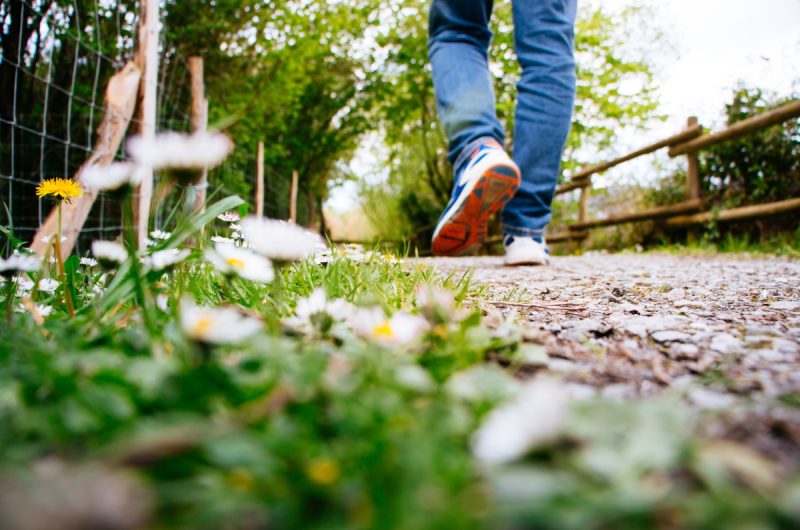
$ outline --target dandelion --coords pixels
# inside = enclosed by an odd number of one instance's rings
[[[190,135],[172,132],[168,132],[151,138],[147,138],[140,136],[132,138],[128,143],[128,152],[139,164],[154,169],[200,170],[219,166],[233,149],[233,144],[228,137],[220,133],[195,133]]]
[[[41,260],[35,256],[17,254],[11,256],[7,259],[0,259],[0,275],[9,278],[20,272],[32,272],[37,270],[41,265]]]
[[[238,343],[243,341],[255,334],[261,329],[262,323],[257,319],[243,315],[237,310],[231,307],[215,307],[199,306],[188,300],[184,300],[181,304],[180,313],[180,321],[182,329],[191,338],[200,342],[212,344]]]
[[[165,231],[159,230],[154,230],[149,234],[152,239],[155,240],[163,241],[168,239],[171,237],[171,233]]]
[[[382,309],[378,307],[366,309],[362,309],[355,312],[350,320],[357,333],[363,337],[384,345],[397,346],[409,344],[416,340],[431,327],[423,317],[401,311],[394,314],[391,318],[387,318]]]
[[[274,271],[271,262],[267,259],[250,251],[240,248],[228,243],[217,243],[214,250],[206,251],[206,258],[216,269],[225,274],[235,274],[245,279],[256,282],[265,283],[274,280]]]
[[[92,166],[83,170],[80,175],[80,182],[87,188],[96,191],[107,191],[116,190],[123,186],[128,185],[133,187],[139,184],[141,177],[141,173],[136,170],[136,165],[129,162],[118,162],[103,166]]]
[[[190,255],[190,251],[187,249],[178,250],[180,249],[167,249],[155,252],[145,260],[145,264],[150,266],[153,270],[160,271],[171,267],[185,260]]]
[[[128,255],[127,251],[121,244],[111,241],[107,241],[97,240],[92,243],[92,253],[99,262],[105,267],[110,268],[122,263],[127,259]]]
[[[563,385],[552,379],[543,379],[526,384],[515,400],[492,411],[475,434],[472,445],[473,454],[479,461],[495,465],[509,462],[525,455],[528,451],[557,437],[567,416],[568,408],[568,395]]]
[[[248,217],[242,221],[241,226],[245,240],[259,253],[269,258],[280,261],[290,261],[303,259],[315,253],[324,244],[319,235],[304,229],[296,225],[282,221],[264,218]]]
[[[236,223],[240,221],[240,217],[238,213],[234,212],[226,212],[219,215],[218,218],[221,221],[231,223]]]
[[[81,257],[80,260],[80,264],[83,266],[90,267],[94,267],[98,265],[98,261],[96,259],[89,257]]]
[[[57,178],[44,180],[36,189],[36,194],[38,198],[49,197],[59,202],[63,201],[70,203],[73,198],[77,198],[83,196],[83,191],[78,183],[71,179]]]
[[[309,478],[312,482],[323,486],[330,485],[337,481],[341,474],[341,469],[337,462],[328,458],[320,458],[314,460],[308,465],[307,472]]]

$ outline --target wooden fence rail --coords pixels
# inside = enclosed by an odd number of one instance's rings
[[[560,195],[577,189],[581,190],[579,211],[577,221],[567,226],[567,231],[548,235],[547,239],[552,242],[579,241],[586,238],[590,229],[633,222],[658,220],[669,226],[681,226],[704,223],[713,220],[724,222],[750,219],[800,210],[800,198],[725,210],[713,213],[704,210],[705,205],[701,195],[700,177],[696,152],[712,146],[739,138],[757,131],[800,117],[800,99],[734,124],[721,131],[705,135],[695,117],[690,117],[684,130],[674,135],[607,162],[583,168],[574,174],[568,182],[558,187],[555,194]],[[592,185],[592,176],[629,161],[665,148],[669,148],[669,157],[685,155],[688,163],[686,193],[686,200],[681,203],[603,218],[588,219],[588,200]],[[496,238],[490,238],[487,243],[494,243]]]

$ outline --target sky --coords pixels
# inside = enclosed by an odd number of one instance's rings
[[[784,96],[800,93],[800,0],[643,0],[651,6],[657,15],[652,25],[666,33],[669,50],[658,57],[656,69],[656,82],[659,87],[660,113],[668,116],[667,121],[654,123],[647,131],[621,132],[615,154],[622,154],[680,131],[690,115],[698,116],[701,124],[716,130],[724,125],[723,108],[738,83],[770,90]],[[367,139],[350,165],[359,176],[374,173],[379,160],[375,155],[375,137]],[[327,205],[337,211],[346,211],[357,204],[357,186],[353,183],[333,191]],[[622,171],[646,173],[651,161],[643,160],[607,173],[598,181],[598,185],[612,185]],[[602,0],[602,4],[613,10],[632,4],[641,4],[642,0]]]

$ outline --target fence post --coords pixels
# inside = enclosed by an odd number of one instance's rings
[[[206,132],[208,123],[208,101],[205,96],[204,77],[204,62],[202,57],[198,56],[193,56],[188,58],[188,66],[190,74],[191,84],[191,99],[192,103],[191,120],[192,133],[202,133]],[[208,175],[207,169],[204,169],[199,179],[195,185],[195,196],[193,208],[194,211],[203,211],[205,207],[206,197],[207,197]]]
[[[700,199],[700,177],[699,173],[698,160],[696,152],[689,152],[687,155],[688,166],[687,173],[687,187],[686,191],[687,195],[687,200],[691,200]],[[690,128],[698,124],[698,117],[692,116],[687,119],[687,127]]]
[[[143,72],[142,82],[141,121],[140,135],[146,139],[152,139],[156,132],[157,108],[157,92],[159,61],[159,0],[145,0],[142,4],[142,15],[139,36],[140,49],[136,60]],[[140,248],[145,246],[148,233],[149,220],[154,183],[153,173],[152,169],[145,169],[142,174],[134,210],[134,222],[136,226],[138,244]]]
[[[585,222],[588,218],[588,204],[589,198],[592,179],[592,174],[586,176],[587,181],[584,186],[581,187],[579,202],[578,221],[581,222]],[[581,169],[582,171],[588,169],[589,165],[584,165]]]
[[[265,147],[263,141],[259,141],[257,149],[257,165],[256,188],[255,200],[256,214],[257,217],[264,217],[264,186],[265,182],[264,151]]]
[[[298,174],[295,169],[292,173],[292,177],[290,199],[290,222],[296,223],[297,219],[297,205],[299,178]]]

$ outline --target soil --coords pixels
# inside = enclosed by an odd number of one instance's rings
[[[434,258],[427,261],[444,274],[470,272],[474,282],[485,287],[487,291],[471,303],[479,304],[491,326],[513,317],[523,327],[525,340],[544,351],[537,361],[519,367],[520,378],[545,371],[564,376],[575,399],[585,399],[600,396],[618,399],[636,399],[670,390],[680,392],[689,404],[708,417],[703,426],[704,435],[743,442],[784,465],[797,469],[800,461],[800,261],[781,258],[754,259],[740,256],[687,257],[663,254],[591,254],[556,258],[546,267],[504,267],[500,257]]]

